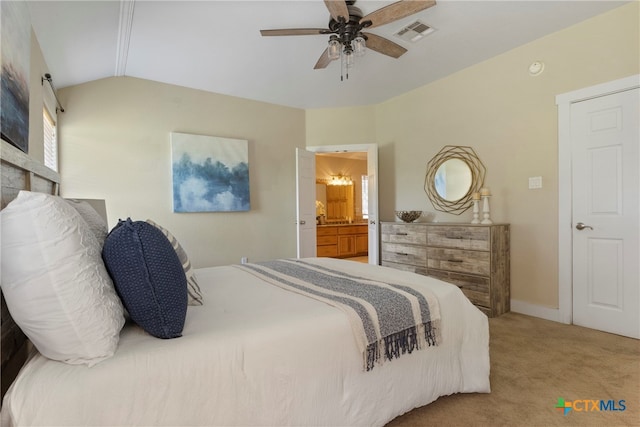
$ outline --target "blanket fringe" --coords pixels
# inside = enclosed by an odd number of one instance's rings
[[[365,354],[365,365],[366,371],[369,371],[377,365],[381,364],[385,361],[389,361],[406,353],[411,353],[426,346],[437,346],[441,340],[439,319],[438,321],[432,321],[412,327],[385,337],[378,341],[368,345]]]

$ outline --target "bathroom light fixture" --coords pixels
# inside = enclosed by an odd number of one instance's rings
[[[354,184],[350,176],[345,176],[341,174],[337,174],[339,175],[332,175],[331,179],[328,183],[328,185],[343,186],[350,185]]]

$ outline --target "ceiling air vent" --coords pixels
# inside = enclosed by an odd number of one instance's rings
[[[411,42],[416,42],[424,37],[429,34],[435,31],[435,29],[419,21],[415,21],[394,34],[397,37],[403,40]]]

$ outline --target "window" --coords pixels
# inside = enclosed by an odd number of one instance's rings
[[[44,84],[45,80],[43,78],[43,130],[44,152],[44,165],[57,172],[58,170],[58,154],[57,131],[57,100],[51,84]]]
[[[47,108],[44,106],[43,111],[44,145],[44,165],[55,171],[58,171],[58,150],[57,143],[56,124],[55,115],[50,114]]]
[[[362,175],[361,178],[361,183],[362,205],[362,218],[364,219],[368,219],[368,176],[366,175]]]

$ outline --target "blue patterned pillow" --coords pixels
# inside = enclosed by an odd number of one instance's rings
[[[128,219],[118,223],[106,238],[102,253],[103,259],[120,297],[132,320],[153,336],[160,338],[174,338],[182,335],[187,309],[187,290],[186,277],[180,261],[169,240],[155,227],[143,221],[132,221]]]

